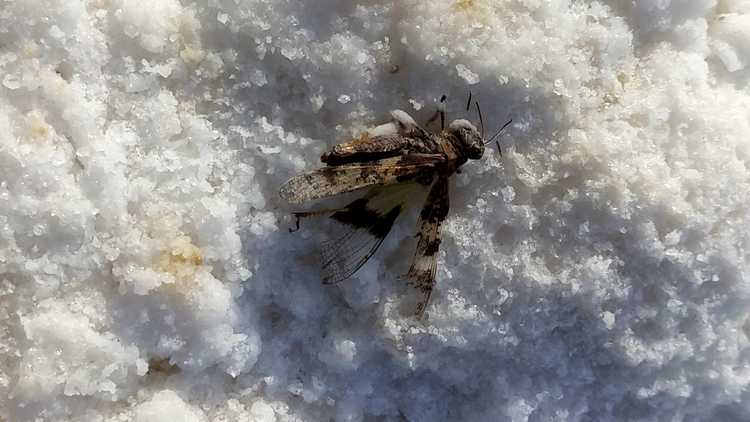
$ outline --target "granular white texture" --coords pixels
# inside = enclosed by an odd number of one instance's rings
[[[750,3],[741,0],[627,1],[452,0],[379,2],[263,0],[154,1],[0,0],[0,421],[456,421],[750,421]],[[328,228],[324,220],[305,220],[299,232],[277,190],[288,177],[320,166],[319,155],[331,146],[388,121],[392,109],[414,110],[413,119],[424,125],[446,93],[448,118],[477,122],[476,113],[463,111],[469,90],[480,103],[488,135],[511,117],[514,122],[500,138],[503,156],[488,147],[484,159],[468,163],[451,183],[451,212],[444,228],[435,290],[423,321],[411,317],[413,298],[401,279],[413,254],[416,211],[404,215],[377,253],[353,278],[335,286],[321,286],[317,249]]]

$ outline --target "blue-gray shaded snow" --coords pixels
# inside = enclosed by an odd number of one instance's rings
[[[377,2],[264,0],[148,1],[23,0],[2,2],[0,15],[0,421],[301,421],[447,421],[750,420],[750,271],[750,3],[740,0],[635,1],[415,0]],[[380,250],[353,278],[337,286],[322,287],[315,249],[327,234],[324,220],[305,221],[300,232],[290,233],[292,208],[278,198],[278,188],[288,177],[317,168],[322,151],[387,120],[391,109],[403,109],[424,124],[442,94],[448,94],[448,118],[477,118],[463,110],[469,88],[481,105],[488,133],[513,118],[502,138],[503,157],[489,149],[482,160],[470,162],[451,182],[451,212],[444,228],[436,287],[424,321],[409,316],[409,292],[400,279],[414,250],[415,211],[401,218]]]

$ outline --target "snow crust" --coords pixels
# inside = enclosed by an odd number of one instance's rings
[[[404,421],[750,420],[750,231],[750,2],[743,0],[427,1],[155,0],[8,0],[0,2],[0,421]],[[514,123],[502,134],[503,156],[490,152],[455,176],[439,260],[438,283],[425,320],[410,318],[408,291],[400,280],[413,252],[416,211],[402,218],[376,256],[353,279],[334,287],[321,286],[315,247],[326,234],[324,222],[306,221],[302,231],[289,233],[291,209],[278,198],[277,189],[290,176],[317,167],[320,154],[332,145],[388,121],[390,110],[412,108],[415,121],[424,124],[447,93],[449,119],[478,119],[463,110],[469,88],[481,105],[488,134],[511,117]]]

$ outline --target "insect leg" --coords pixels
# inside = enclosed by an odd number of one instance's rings
[[[447,97],[444,93],[440,99],[440,103],[437,110],[430,118],[427,122],[427,126],[434,121],[439,117],[441,121],[441,131],[445,129],[445,111],[446,107],[445,105]]]
[[[446,100],[447,98],[445,94],[441,97],[439,108],[441,123],[441,131],[445,129],[445,122],[446,118],[445,114],[446,104]]]
[[[441,177],[435,182],[430,191],[420,214],[419,231],[417,235],[418,241],[412,264],[406,276],[407,283],[416,289],[421,296],[418,300],[416,314],[419,318],[425,310],[435,284],[435,277],[437,266],[437,255],[441,241],[441,225],[447,216],[449,207],[448,184],[448,177]]]
[[[292,214],[295,218],[295,229],[290,228],[288,229],[290,233],[298,231],[300,228],[300,222],[302,218],[306,218],[324,216],[346,209],[344,208],[339,208],[337,209],[331,209],[319,210],[303,212],[293,212]]]

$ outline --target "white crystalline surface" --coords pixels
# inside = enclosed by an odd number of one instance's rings
[[[750,420],[750,4],[745,0],[419,1],[110,0],[0,0],[0,421],[453,421]],[[425,320],[415,320],[402,305],[410,299],[401,279],[414,247],[415,212],[402,218],[374,258],[352,279],[333,287],[321,286],[315,247],[326,234],[324,221],[303,221],[303,230],[289,234],[291,208],[277,197],[278,188],[289,176],[319,166],[318,157],[331,145],[388,120],[390,109],[415,110],[415,121],[426,122],[442,94],[448,94],[448,118],[478,119],[463,110],[469,88],[480,103],[488,133],[512,117],[513,123],[502,136],[503,156],[490,149],[451,181],[451,214],[445,225],[436,286]]]

